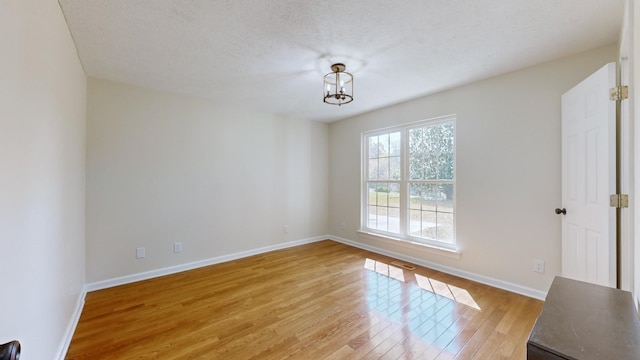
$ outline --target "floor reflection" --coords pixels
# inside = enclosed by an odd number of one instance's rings
[[[369,270],[367,274],[367,301],[370,311],[377,313],[391,321],[401,324],[404,330],[408,330],[412,336],[416,336],[423,341],[441,348],[446,347],[455,337],[459,331],[456,321],[460,312],[460,303],[476,310],[481,310],[467,290],[424,276],[415,274],[415,283],[405,281],[403,269],[367,258],[364,267]]]
[[[473,308],[477,310],[482,310],[467,290],[455,286],[417,274],[415,276],[418,286],[423,289],[437,294],[459,303]]]

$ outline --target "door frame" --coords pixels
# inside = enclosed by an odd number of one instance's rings
[[[617,109],[616,143],[617,149],[617,193],[628,194],[630,199],[633,199],[634,189],[633,179],[634,167],[634,135],[633,122],[631,118],[630,101],[627,99],[619,102]],[[618,244],[617,249],[618,257],[618,287],[625,290],[634,292],[635,263],[634,258],[634,201],[629,201],[629,207],[620,209],[617,218],[617,230]],[[630,2],[626,0],[620,39],[617,75],[617,84],[631,86],[631,67],[630,63],[631,39]]]

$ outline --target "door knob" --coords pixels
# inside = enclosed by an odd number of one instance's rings
[[[0,360],[19,360],[20,358],[21,348],[20,343],[16,340],[0,345]]]
[[[555,213],[559,215],[560,214],[566,215],[566,210],[565,208],[559,209],[561,208],[556,208],[555,211]]]

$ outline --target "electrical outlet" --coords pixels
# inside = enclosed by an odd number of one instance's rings
[[[345,230],[346,228],[346,223],[344,222],[342,222],[340,226],[341,230]]]
[[[545,272],[545,261],[540,259],[534,259],[533,262],[533,270],[534,272],[543,273]]]
[[[140,248],[136,248],[136,259],[140,259],[145,258],[145,248],[143,247],[138,247]]]
[[[284,233],[287,234],[289,231],[289,227],[288,225],[284,225],[283,228]]]
[[[174,253],[178,253],[182,252],[182,242],[175,242],[174,245]]]

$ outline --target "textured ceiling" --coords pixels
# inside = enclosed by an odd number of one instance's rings
[[[330,121],[351,116],[456,86],[616,42],[620,31],[624,0],[353,0],[349,1],[255,0],[59,0],[88,76],[213,99],[214,101],[313,120]],[[322,77],[334,62],[343,62],[355,77],[353,102],[340,107],[324,104],[322,100]]]

